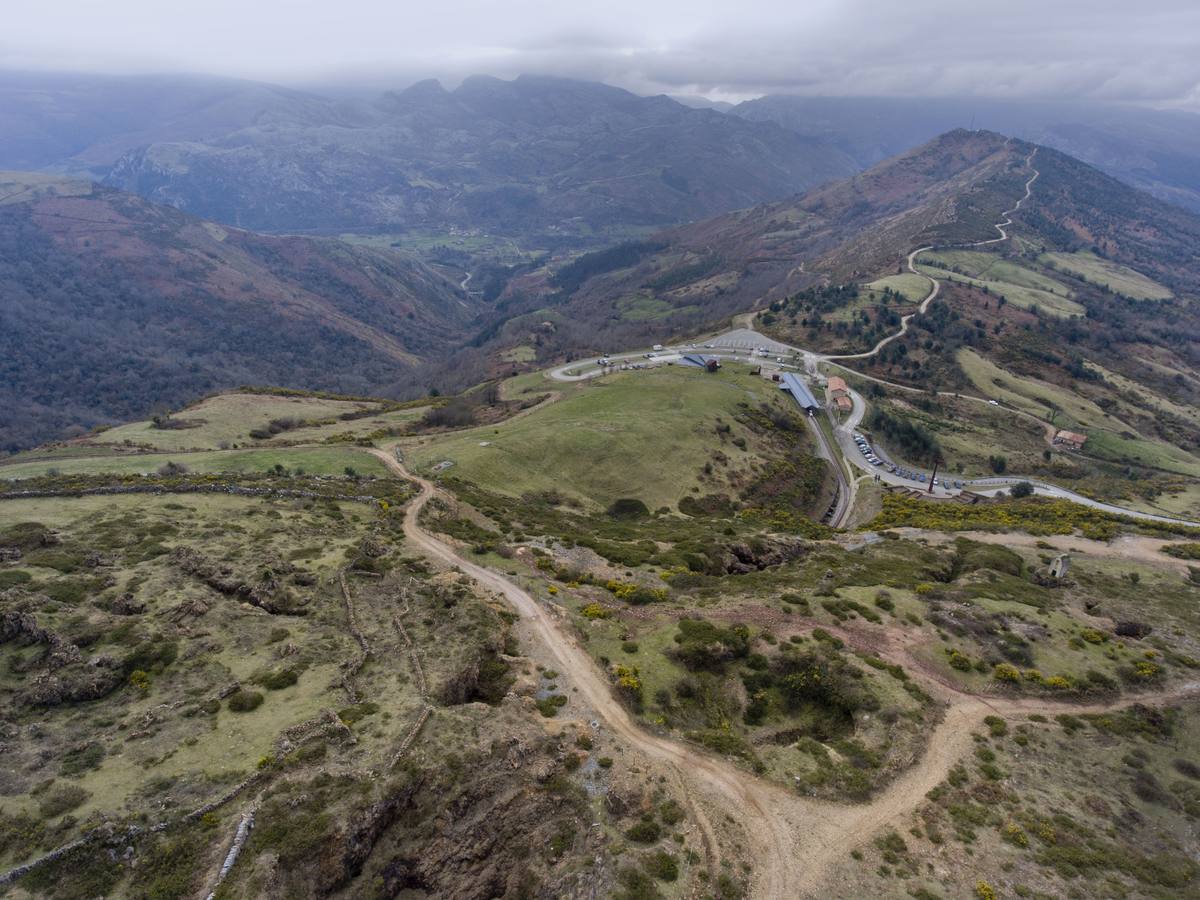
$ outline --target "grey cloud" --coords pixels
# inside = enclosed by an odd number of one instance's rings
[[[728,99],[777,92],[835,95],[929,96],[940,95],[1120,100],[1197,108],[1200,103],[1200,4],[1192,0],[1145,0],[1137,4],[1107,0],[1011,0],[998,4],[970,4],[955,0],[744,0],[734,3],[705,0],[613,0],[589,5],[537,0],[456,0],[420,5],[392,0],[258,0],[111,1],[102,6],[85,0],[65,0],[11,11],[0,44],[0,66],[78,67],[128,71],[174,68],[293,82],[335,79],[398,83],[436,75],[450,82],[479,71],[509,77],[526,71],[602,80],[643,93],[699,93]]]

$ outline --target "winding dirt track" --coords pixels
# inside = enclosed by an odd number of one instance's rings
[[[917,270],[915,263],[916,257],[924,252],[937,249],[964,248],[985,246],[1006,241],[1009,237],[1007,230],[1013,223],[1011,218],[1032,195],[1032,186],[1041,173],[1037,169],[1032,169],[1033,174],[1025,184],[1025,193],[1012,208],[1003,212],[1004,220],[993,224],[999,233],[999,237],[962,244],[954,244],[937,247],[931,244],[913,250],[907,257],[907,268],[909,272],[927,278],[931,285],[930,290],[916,311],[902,317],[900,329],[893,334],[880,340],[872,350],[856,354],[832,355],[821,357],[825,360],[841,360],[864,359],[874,357],[887,345],[907,333],[910,320],[916,316],[925,314],[929,306],[940,292],[940,281]],[[1026,159],[1026,166],[1032,167],[1032,161],[1037,151],[1036,147]]]
[[[691,798],[704,798],[705,804],[689,803],[710,854],[710,866],[720,847],[705,809],[716,809],[732,817],[744,828],[754,866],[751,889],[754,896],[765,898],[821,897],[836,878],[836,869],[849,851],[917,809],[928,791],[944,780],[951,767],[970,750],[972,732],[980,728],[985,715],[1106,711],[1139,702],[1163,703],[1194,693],[1200,683],[1190,683],[1170,693],[1127,697],[1117,704],[1092,706],[1025,699],[991,699],[963,694],[941,683],[923,683],[923,687],[947,704],[945,715],[931,733],[924,755],[869,803],[853,806],[804,799],[742,770],[724,760],[641,729],[613,694],[607,679],[589,655],[546,608],[518,584],[459,555],[452,546],[420,528],[419,512],[437,491],[432,482],[409,473],[388,451],[371,450],[392,472],[419,485],[420,493],[407,508],[404,526],[405,537],[428,556],[462,571],[505,598],[531,627],[554,660],[610,730],[638,750],[672,770]]]

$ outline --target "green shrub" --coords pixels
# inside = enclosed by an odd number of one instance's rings
[[[973,664],[968,656],[957,649],[948,649],[944,652],[946,652],[950,666],[959,671],[972,671]]]
[[[677,623],[679,630],[674,639],[677,646],[673,651],[675,658],[686,667],[695,671],[723,671],[726,664],[734,659],[745,658],[749,652],[749,629],[743,625],[734,625],[727,628],[718,626],[708,621],[684,618]]]
[[[657,900],[662,896],[656,888],[650,875],[632,866],[625,866],[618,872],[617,879],[622,888],[614,894],[615,900]]]
[[[63,574],[71,574],[83,566],[84,562],[84,553],[55,548],[56,549],[45,548],[27,554],[22,561],[27,565],[53,569]]]
[[[645,518],[650,515],[649,509],[642,500],[634,498],[621,498],[614,501],[607,509],[607,514],[614,519],[623,520],[635,520]]]
[[[1185,542],[1170,544],[1162,547],[1162,552],[1182,559],[1191,560],[1200,560],[1200,542]]]
[[[667,882],[673,882],[677,880],[679,873],[679,867],[675,856],[664,851],[657,851],[647,856],[643,861],[643,865],[646,871],[656,879]]]
[[[50,534],[50,529],[40,523],[33,522],[17,523],[0,531],[0,546],[17,548],[23,551],[29,551],[42,546],[45,541]]]
[[[556,694],[552,694],[536,701],[536,706],[541,715],[548,718],[556,716],[558,710],[568,702],[568,698],[564,695]]]
[[[39,803],[39,813],[45,819],[52,818],[75,809],[82,805],[92,794],[77,785],[72,784],[53,787],[45,793]]]
[[[14,570],[0,571],[0,591],[26,584],[32,580],[32,576],[26,571],[16,569]]]
[[[81,746],[71,749],[65,754],[60,762],[60,774],[67,776],[77,775],[98,768],[106,755],[104,747],[99,742],[90,742]]]
[[[653,819],[645,817],[625,831],[625,838],[637,843],[650,844],[657,842],[662,837],[662,829]]]
[[[241,689],[231,695],[228,699],[227,704],[230,711],[242,713],[252,711],[256,709],[262,704],[264,697],[260,692]]]
[[[347,725],[352,725],[364,718],[376,714],[380,708],[376,703],[369,701],[364,701],[342,709],[338,714],[341,721]]]
[[[674,826],[685,819],[684,809],[673,799],[664,802],[659,809],[659,816],[663,823],[670,826]]]
[[[255,679],[256,683],[270,690],[280,690],[295,685],[298,680],[298,674],[293,668],[285,668],[263,674]]]
[[[998,716],[990,715],[985,717],[984,722],[988,727],[990,734],[994,737],[1001,737],[1007,734],[1008,728],[1006,720]]]

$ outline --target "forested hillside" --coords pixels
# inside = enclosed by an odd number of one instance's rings
[[[421,359],[455,344],[474,314],[473,300],[426,266],[399,253],[356,248],[336,241],[268,237],[213,225],[113,190],[58,180],[8,174],[0,180],[0,338],[0,448],[13,449],[53,437],[70,425],[88,426],[143,415],[157,404],[178,404],[215,389],[265,383],[356,393],[389,393],[410,382]]]

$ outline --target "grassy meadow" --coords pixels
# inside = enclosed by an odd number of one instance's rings
[[[718,439],[717,422],[730,423],[743,404],[788,404],[776,385],[746,373],[745,368],[728,366],[715,376],[696,369],[672,366],[648,371],[619,373],[582,384],[559,387],[566,396],[536,412],[495,426],[423,439],[407,447],[407,458],[421,471],[430,472],[435,464],[451,460],[450,475],[508,496],[553,490],[602,507],[621,497],[639,497],[652,509],[665,505],[674,506],[698,484],[696,477],[718,446],[735,467],[749,468],[756,460],[754,436],[748,432],[741,439],[746,446]]]
[[[185,466],[187,471],[199,474],[224,473],[264,473],[281,466],[290,472],[314,475],[342,475],[348,467],[363,475],[383,477],[387,469],[375,457],[349,446],[295,447],[242,450],[110,455],[87,458],[57,458],[0,465],[0,479],[15,480],[56,473],[64,475],[85,474],[113,474],[117,475],[154,474],[170,463]]]
[[[1170,299],[1173,295],[1170,290],[1135,270],[1104,259],[1085,251],[1072,253],[1060,252],[1043,254],[1038,261],[1052,268],[1058,268],[1098,286],[1107,286],[1113,291],[1135,299],[1146,300]]]

